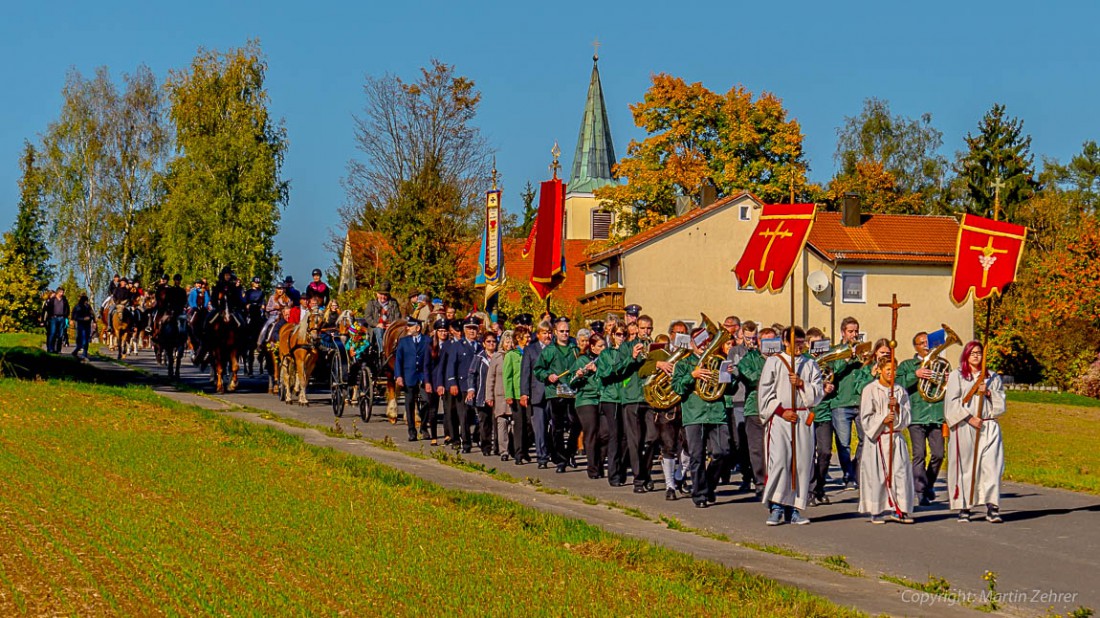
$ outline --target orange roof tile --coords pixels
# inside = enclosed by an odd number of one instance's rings
[[[808,240],[811,247],[830,261],[861,262],[895,262],[937,264],[953,264],[959,222],[954,217],[887,214],[863,214],[860,227],[844,227],[840,212],[818,212]]]

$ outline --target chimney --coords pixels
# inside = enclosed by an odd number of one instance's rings
[[[704,208],[714,203],[717,198],[717,190],[712,181],[708,178],[705,178],[702,184],[700,198],[700,207]]]
[[[841,204],[842,225],[846,227],[860,227],[861,223],[860,198],[858,194],[854,193],[847,193],[843,196]]]

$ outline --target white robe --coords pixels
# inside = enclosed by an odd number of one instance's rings
[[[951,509],[971,509],[970,498],[976,430],[967,422],[968,417],[978,415],[979,396],[975,394],[967,405],[962,402],[976,381],[976,374],[969,380],[963,378],[957,368],[949,374],[944,399],[946,421],[950,429],[947,458],[948,462],[947,471],[948,493]],[[987,395],[982,412],[983,423],[981,429],[974,505],[979,506],[989,504],[999,506],[1000,485],[1004,469],[1004,451],[1002,435],[997,418],[1005,413],[1005,393],[1000,375],[991,373],[986,379]]]
[[[807,508],[810,492],[809,488],[813,472],[814,449],[815,443],[812,423],[807,422],[812,408],[820,402],[824,395],[822,375],[816,363],[804,357],[798,357],[797,372],[804,384],[797,394],[799,421],[792,424],[776,414],[781,406],[786,409],[793,407],[791,397],[792,391],[787,366],[780,360],[780,356],[789,362],[790,357],[784,354],[767,358],[758,386],[759,414],[765,426],[765,454],[766,467],[765,486],[762,499],[765,504],[775,503],[800,509]],[[792,489],[790,469],[792,429],[794,429],[797,471],[796,488]]]
[[[894,422],[894,433],[890,433],[885,421],[888,410],[890,389],[876,380],[864,388],[861,398],[859,421],[867,439],[859,463],[859,512],[875,515],[896,509],[905,514],[912,513],[915,497],[913,474],[908,448],[902,430],[910,424],[910,402],[906,391],[899,384],[894,384],[894,395],[898,403],[899,409]],[[890,442],[892,438],[894,444],[893,465],[891,471],[890,458]],[[887,485],[888,475],[891,484],[888,490]]]

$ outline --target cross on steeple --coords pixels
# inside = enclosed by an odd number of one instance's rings
[[[493,159],[493,166],[491,172],[491,176],[492,190],[497,190],[498,186],[497,184],[498,180],[498,173],[496,167],[495,156]]]
[[[592,44],[594,48],[593,62],[598,61],[598,51],[601,44],[597,37]]]
[[[550,150],[553,157],[552,163],[550,166],[550,170],[552,171],[553,179],[558,179],[558,172],[561,167],[559,163],[559,159],[561,152],[561,150],[556,140],[552,149]]]
[[[993,183],[989,186],[994,189],[994,220],[999,220],[1000,200],[1000,192],[1005,186],[1002,176],[999,173],[995,178]]]

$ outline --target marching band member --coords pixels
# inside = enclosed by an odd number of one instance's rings
[[[836,393],[831,406],[831,412],[839,464],[842,472],[845,489],[852,490],[857,489],[858,477],[858,461],[864,438],[861,427],[858,421],[859,413],[858,407],[862,390],[871,380],[869,373],[862,371],[857,359],[854,354],[849,362],[839,364],[833,367]],[[840,326],[841,344],[855,347],[859,342],[860,325],[855,318],[850,316],[843,319]],[[853,455],[850,445],[853,425],[858,435],[857,447]]]
[[[729,430],[724,403],[720,399],[712,402],[704,401],[696,392],[696,381],[701,378],[718,380],[713,371],[698,366],[712,338],[706,328],[696,328],[691,334],[691,354],[676,363],[672,380],[672,389],[682,397],[681,407],[683,418],[683,425],[690,457],[690,467],[692,482],[692,501],[697,508],[705,508],[716,500],[715,491],[729,451]],[[667,480],[673,473],[672,459],[663,457],[662,465]],[[671,486],[666,489],[666,498],[675,499],[675,490]],[[707,464],[707,451],[711,454],[711,463]]]
[[[799,327],[788,327],[782,334],[787,350],[766,360],[761,376],[759,388],[759,404],[761,418],[765,425],[765,459],[767,463],[767,473],[763,499],[770,509],[767,525],[779,525],[786,521],[794,525],[808,524],[809,520],[800,514],[808,504],[814,454],[812,429],[809,421],[810,409],[819,403],[823,395],[822,375],[815,362],[797,353],[805,343],[805,332]],[[795,447],[796,451],[792,453],[792,431],[796,439]],[[793,348],[790,341],[792,328],[796,339]],[[792,402],[792,386],[798,400]],[[792,455],[797,469],[792,471]]]
[[[831,502],[825,492],[826,477],[831,461],[834,433],[832,421],[832,403],[835,398],[835,384],[831,381],[823,381],[823,398],[813,409],[814,416],[813,429],[815,444],[815,459],[814,472],[811,483],[811,506],[827,505]],[[824,334],[819,328],[812,328],[807,331],[807,340],[809,344],[824,339]],[[845,360],[832,361],[829,366],[834,372],[848,362]]]
[[[645,332],[652,333],[653,321],[649,316],[639,316],[638,320],[620,328],[629,334],[629,326],[636,327],[638,335],[628,337],[619,350],[620,358],[625,359],[624,366],[620,374],[621,383],[622,415],[628,458],[633,474],[633,493],[645,493],[652,484],[650,473],[651,450],[648,445],[655,440],[657,432],[653,415],[644,397],[644,380],[638,374],[646,356],[646,344],[641,333]]]
[[[913,520],[910,516],[914,501],[913,478],[908,449],[901,430],[908,426],[910,419],[910,402],[904,386],[893,382],[897,370],[888,356],[877,360],[878,379],[865,387],[861,395],[860,422],[869,447],[860,461],[860,489],[859,512],[871,514],[871,524],[885,523],[878,515],[884,511],[890,511],[888,518],[899,523],[912,524]],[[893,448],[893,460],[889,454]]]
[[[581,352],[572,366],[571,385],[576,391],[575,408],[581,423],[587,464],[588,478],[595,479],[603,478],[603,460],[609,438],[607,423],[600,410],[600,395],[603,385],[599,377],[597,362],[604,353],[615,354],[605,350],[606,341],[597,334],[590,334],[587,339],[584,352]]]
[[[757,324],[751,320],[742,325],[743,340],[747,350],[737,366],[739,377],[747,393],[744,408],[746,443],[745,448],[752,474],[756,498],[760,499],[763,495],[765,482],[764,445],[764,425],[759,413],[759,402],[758,384],[767,358],[759,351],[759,340],[757,336]],[[760,331],[760,338],[774,338],[777,334],[768,326]]]
[[[944,457],[944,433],[942,429],[945,421],[943,401],[935,402],[927,402],[918,392],[919,380],[933,377],[932,369],[922,368],[922,363],[929,353],[928,336],[926,332],[918,332],[912,340],[916,352],[915,356],[900,363],[897,374],[898,383],[902,384],[910,395],[911,409],[911,419],[908,430],[912,447],[912,465],[915,490],[919,498],[919,506],[930,506],[935,498],[934,488]],[[926,453],[930,453],[926,465]]]
[[[622,322],[609,322],[604,324],[609,330],[608,338],[610,343],[597,359],[596,368],[601,387],[599,395],[601,412],[608,431],[607,456],[607,478],[610,486],[618,487],[626,484],[626,454],[627,448],[623,414],[622,395],[622,379],[619,374],[625,366],[634,361],[624,344],[626,336],[626,327]]]
[[[533,369],[533,376],[546,385],[545,395],[550,412],[552,432],[550,455],[555,464],[557,473],[564,473],[567,465],[575,468],[576,439],[579,428],[572,396],[566,396],[564,389],[559,390],[559,386],[569,384],[564,379],[578,357],[577,347],[570,342],[570,332],[569,319],[563,316],[556,319],[553,325],[555,341],[542,350]]]
[[[982,379],[984,349],[979,341],[972,341],[965,346],[957,369],[951,372],[947,382],[945,401],[945,416],[950,429],[948,456],[948,490],[951,508],[959,511],[958,522],[970,521],[970,511],[975,505],[986,504],[988,522],[1001,523],[1002,519],[999,513],[1000,484],[1004,469],[1004,451],[1002,434],[997,420],[1005,411],[1005,395],[1002,380],[998,374],[990,372]],[[976,478],[974,478],[975,438],[978,440]],[[971,500],[972,486],[974,491],[973,504]]]

